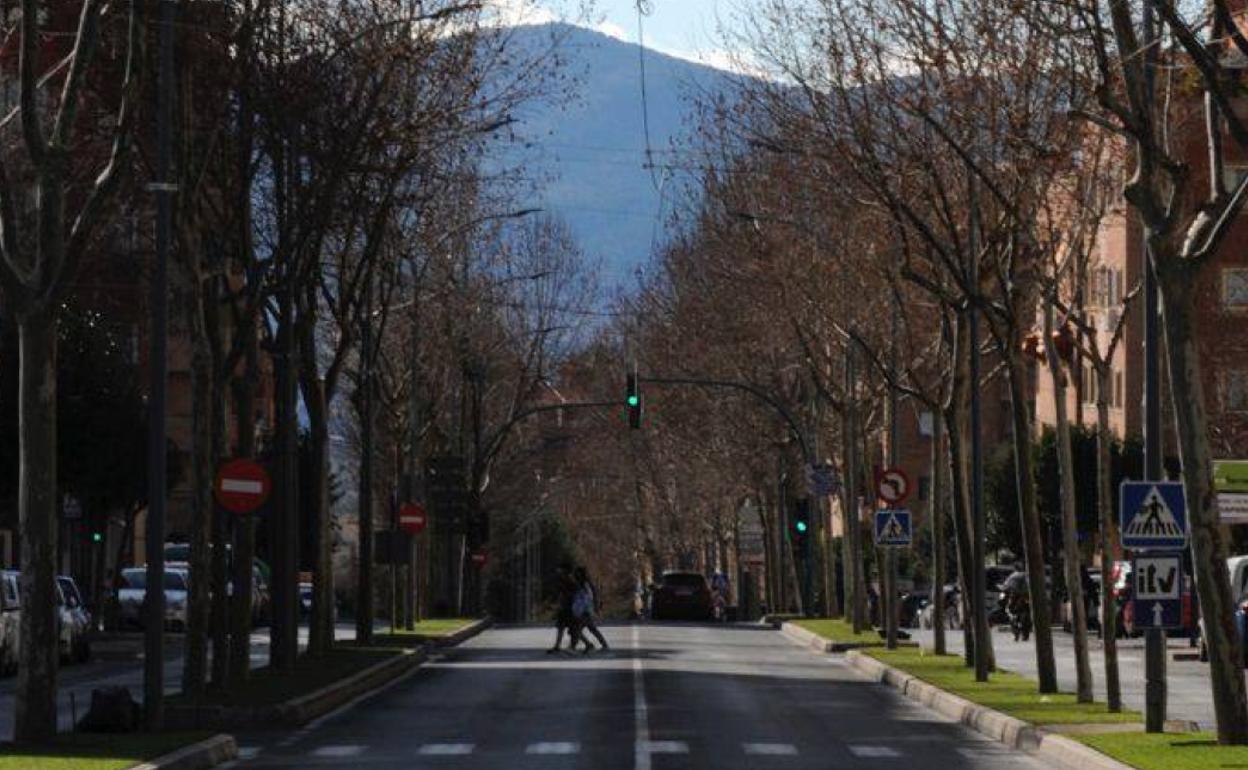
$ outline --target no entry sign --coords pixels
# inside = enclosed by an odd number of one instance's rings
[[[471,560],[474,565],[478,567],[484,567],[488,561],[488,554],[484,551],[477,551],[471,554]]]
[[[250,459],[235,459],[220,465],[214,485],[214,494],[218,504],[228,511],[237,514],[245,514],[254,512],[266,502],[271,491],[271,483],[268,473],[261,465]]]
[[[424,530],[428,522],[427,512],[422,505],[414,503],[406,503],[400,507],[398,521],[400,528],[413,535],[418,534]]]

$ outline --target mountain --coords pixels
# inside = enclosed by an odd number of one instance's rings
[[[601,261],[603,288],[634,285],[634,273],[648,262],[653,247],[663,242],[664,224],[683,178],[670,165],[689,165],[672,151],[695,127],[697,96],[724,92],[733,83],[734,74],[646,49],[644,53],[646,109],[643,113],[640,47],[588,29],[558,23],[516,28],[516,43],[546,45],[552,37],[561,41],[557,49],[572,82],[570,100],[544,99],[530,103],[517,113],[517,140],[501,148],[507,162],[522,161],[537,178],[545,179],[535,204],[566,219],[590,260]],[[646,120],[654,165],[669,165],[669,170],[646,168]]]

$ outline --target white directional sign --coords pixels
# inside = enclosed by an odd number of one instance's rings
[[[1120,490],[1120,522],[1123,547],[1135,549],[1159,548],[1164,549],[1185,547],[1187,540],[1186,508],[1183,485],[1177,482],[1145,481],[1123,481]]]
[[[1183,581],[1181,553],[1152,553],[1145,556],[1138,556],[1134,559],[1132,573],[1134,585],[1133,610],[1136,626],[1143,628],[1171,628],[1181,626]]]

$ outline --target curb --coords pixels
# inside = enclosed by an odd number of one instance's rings
[[[134,766],[128,770],[201,770],[212,767],[237,757],[238,751],[235,740],[231,735],[220,734],[207,739]]]
[[[870,680],[886,684],[898,690],[907,697],[1004,745],[1037,756],[1073,770],[1135,770],[1131,767],[1083,744],[1055,733],[1048,732],[1029,723],[977,704],[924,682],[913,676],[859,652],[849,651],[846,656],[848,664]]]
[[[875,642],[837,642],[821,636],[792,622],[783,622],[780,627],[781,633],[800,645],[806,646],[817,652],[832,653],[847,652],[867,648],[884,647],[883,641]],[[919,643],[912,641],[899,641],[899,647],[908,648],[917,648]]]

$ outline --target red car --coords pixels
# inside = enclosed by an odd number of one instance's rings
[[[1111,596],[1119,608],[1119,619],[1118,628],[1119,634],[1134,637],[1143,633],[1135,626],[1133,612],[1134,604],[1131,600],[1133,593],[1132,570],[1130,561],[1116,561],[1112,563],[1111,576]],[[1194,609],[1194,582],[1190,575],[1184,574],[1181,610],[1181,627],[1178,632],[1189,636],[1197,627]]]
[[[714,608],[712,594],[706,578],[701,573],[669,571],[663,574],[660,584],[654,587],[651,602],[651,618],[655,620],[685,620],[708,621],[714,618]]]

